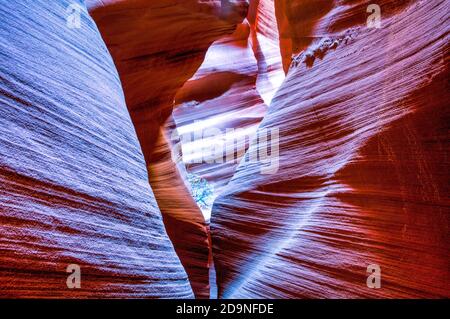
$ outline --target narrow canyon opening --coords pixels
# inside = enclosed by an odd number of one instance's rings
[[[317,169],[290,165],[292,160],[284,163],[293,170],[285,176],[290,186],[285,195],[287,203],[280,205],[276,222],[268,217],[271,210],[266,204],[282,187],[273,176],[265,177],[256,173],[253,164],[240,161],[260,151],[257,146],[246,152],[258,132],[268,128],[285,130],[284,134],[302,136],[309,128],[313,137],[316,131],[328,134],[330,125],[353,137],[337,124],[348,115],[339,108],[332,114],[322,108],[340,106],[349,96],[332,99],[322,105],[314,98],[328,95],[322,85],[329,85],[329,92],[340,92],[331,84],[336,62],[356,52],[351,45],[356,41],[364,41],[365,34],[376,34],[365,25],[368,14],[365,1],[350,1],[346,7],[329,0],[314,1],[252,0],[196,2],[188,1],[163,5],[164,1],[149,2],[142,0],[129,5],[128,1],[91,6],[91,12],[113,57],[122,81],[126,101],[147,165],[149,181],[163,218],[166,230],[185,269],[196,297],[209,298],[211,289],[210,278],[216,278],[216,271],[210,271],[214,260],[218,261],[217,280],[222,283],[217,294],[228,297],[240,289],[256,274],[249,270],[250,265],[262,267],[275,257],[254,257],[253,253],[244,253],[245,257],[236,265],[230,260],[242,258],[240,250],[251,251],[266,232],[272,233],[274,251],[282,251],[286,243],[293,241],[303,226],[295,222],[302,213],[284,221],[283,215],[290,216],[297,206],[303,214],[320,211],[322,205],[307,197],[308,192],[326,197],[333,193],[327,183],[339,185],[333,176],[339,172],[339,165],[330,162],[322,175],[308,176]],[[294,97],[307,117],[311,111],[314,121],[301,127],[301,118],[287,133],[283,125],[292,119],[283,118],[282,122],[272,122],[279,105],[288,104],[287,114],[293,110]],[[385,20],[402,13],[410,1],[395,4],[387,0],[383,4]],[[333,144],[324,159],[316,158],[315,152],[307,148],[309,142],[304,142],[305,158],[312,157],[318,167],[334,158]],[[211,227],[211,221],[220,229],[227,229],[242,236],[238,242]],[[388,47],[395,45],[389,27],[380,41],[386,41]],[[381,61],[388,65],[394,61],[388,48],[384,50]],[[278,147],[290,150],[291,139],[284,138]],[[289,228],[290,222],[298,225],[280,237],[278,228]],[[300,97],[288,90],[300,86],[304,91]],[[361,149],[360,137],[355,136],[353,148]],[[257,209],[259,214],[268,210],[263,218],[250,216]],[[283,82],[284,89],[276,95],[276,106],[270,105]],[[340,152],[349,157],[356,156],[343,148]],[[216,205],[221,212],[219,218],[215,214]],[[330,136],[334,144],[340,137]],[[234,216],[231,220],[222,218],[227,215]],[[176,23],[170,23],[167,17],[172,17]],[[269,106],[274,108],[267,118]],[[253,185],[244,184],[253,179]],[[367,43],[361,52],[369,48]],[[250,203],[247,198],[257,199]],[[294,111],[292,120],[298,116]]]
[[[0,8],[0,87],[2,110],[0,121],[0,260],[1,296],[9,298],[205,298],[245,299],[264,298],[448,298],[449,294],[449,120],[449,1],[379,0],[377,4],[364,0],[36,0],[32,1],[5,1]],[[381,288],[371,285],[375,268]]]
[[[254,136],[272,98],[285,76],[283,68],[274,0],[240,1],[223,0],[218,6],[215,2],[200,4],[195,1],[169,6],[159,3],[138,2],[137,6],[131,7],[125,3],[101,3],[94,1],[88,2],[88,8],[98,26],[115,62],[124,87],[125,97],[141,146],[147,165],[150,184],[163,217],[166,230],[187,273],[196,297],[205,298],[210,296],[210,283],[213,296],[217,294],[215,284],[211,284],[210,278],[215,278],[211,246],[210,221],[213,202],[227,184]],[[166,17],[184,16],[182,24],[169,25]]]

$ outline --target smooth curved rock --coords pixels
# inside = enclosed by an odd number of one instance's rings
[[[285,1],[277,2],[277,8],[285,8],[285,12],[277,12],[278,20],[285,22],[281,44],[286,44],[286,34],[291,36],[291,50],[295,54],[286,80],[273,100],[259,129],[278,128],[280,132],[279,170],[271,175],[260,174],[260,165],[242,162],[228,185],[214,203],[211,221],[214,259],[220,298],[285,298],[446,297],[450,297],[449,236],[450,214],[448,196],[448,125],[449,121],[448,52],[448,19],[449,5],[447,1],[382,1],[382,29],[369,29],[365,24],[367,1],[347,1],[345,6],[333,1],[321,1],[329,5],[318,7],[315,1]],[[380,265],[382,274],[382,289],[369,289],[366,285],[367,267],[372,264]],[[253,143],[246,154],[246,158],[256,153],[266,145]]]
[[[210,296],[208,275],[217,283],[220,298],[450,298],[449,246],[450,205],[448,197],[449,49],[449,1],[380,0],[381,12],[380,29],[376,28],[373,3],[363,0],[250,0],[182,0],[86,0],[87,7],[101,30],[106,46],[81,0],[52,1],[6,1],[0,8],[0,101],[3,110],[0,123],[0,297],[57,298],[121,298],[125,297],[186,298]],[[220,129],[207,143],[223,144],[226,129],[238,129],[252,141],[240,140],[231,154],[241,162],[206,162],[202,143],[185,143],[182,135],[202,129]],[[209,273],[212,258],[208,224],[190,194],[197,186],[188,182],[194,174],[209,180],[217,197],[212,210],[211,229],[215,270]],[[81,266],[81,289],[67,288],[67,266],[74,264]],[[368,265],[381,268],[381,290],[367,287]],[[279,132],[279,140],[266,141],[263,136],[268,130]],[[264,154],[278,165],[267,171]],[[189,157],[203,160],[192,165]],[[82,19],[77,27],[77,11]]]
[[[193,294],[186,274],[165,232],[161,215],[149,186],[144,159],[126,107],[119,77],[109,54],[95,25],[81,1],[5,1],[0,7],[0,100],[2,112],[0,119],[0,283],[0,297],[52,298],[93,297],[97,298],[136,297],[175,298],[192,298]],[[81,289],[68,289],[66,268],[70,263],[81,266]],[[66,19],[80,8],[81,28],[69,28]]]
[[[117,66],[124,90],[126,102],[138,136],[148,168],[150,182],[160,209],[163,214],[168,233],[187,272],[196,296],[205,298],[209,296],[209,259],[208,231],[202,213],[193,200],[175,163],[171,158],[172,141],[166,137],[165,125],[172,112],[175,96],[178,90],[195,72],[202,62],[208,47],[217,39],[233,32],[237,24],[245,17],[248,6],[247,1],[241,0],[236,1],[160,0],[155,1],[139,0],[113,0],[105,1],[91,0],[87,3],[91,13],[97,24]]]
[[[254,135],[258,126],[265,114],[268,105],[284,79],[273,0],[250,1],[249,12],[245,21],[239,25],[233,34],[217,41],[209,48],[204,61],[193,77],[179,90],[175,99],[176,106],[173,115],[181,141],[183,160],[189,173],[204,177],[213,187],[214,197],[220,194],[233,175],[236,167],[249,145],[249,138]],[[202,210],[207,218],[210,214],[210,208]]]

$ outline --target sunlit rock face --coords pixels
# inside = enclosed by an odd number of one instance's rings
[[[210,277],[221,298],[313,298],[450,297],[448,167],[449,97],[448,76],[448,1],[380,0],[381,17],[371,1],[353,0],[39,0],[6,2],[0,8],[0,101],[3,113],[0,119],[0,297],[101,297],[210,298]],[[81,289],[67,288],[68,265],[81,266]],[[369,289],[367,278],[374,267],[381,269],[381,289]],[[69,17],[79,11],[81,20],[78,28]]]
[[[0,100],[2,112],[0,119],[0,283],[0,297],[97,297],[128,297],[189,298],[194,296],[186,274],[165,232],[161,215],[148,182],[145,163],[133,125],[127,111],[119,77],[106,47],[95,25],[87,13],[83,2],[35,0],[31,1],[5,1],[0,7]],[[81,289],[68,289],[66,269],[71,263],[81,266]],[[69,28],[66,22],[67,15],[79,9],[81,14],[80,28]]]
[[[208,233],[204,218],[199,208],[193,200],[183,177],[177,168],[176,162],[171,158],[172,140],[170,134],[165,128],[172,111],[176,92],[196,71],[202,62],[208,48],[217,39],[233,32],[238,24],[245,18],[248,7],[247,1],[239,0],[206,1],[188,0],[116,0],[102,1],[90,0],[87,5],[99,28],[117,67],[124,89],[126,102],[140,142],[149,172],[149,180],[162,213],[168,233],[189,276],[192,286],[197,297],[209,297],[208,264],[209,256]]]
[[[287,77],[272,102],[258,130],[279,128],[279,168],[275,174],[261,174],[261,165],[242,161],[231,180],[216,200],[212,209],[211,226],[214,258],[220,297],[231,298],[275,297],[287,298],[302,297],[363,297],[449,297],[449,270],[448,131],[449,115],[448,58],[448,19],[449,5],[447,1],[381,1],[381,28],[369,28],[366,24],[368,1],[319,1],[285,1],[277,1],[277,15],[281,38],[280,43]],[[382,277],[382,289],[369,289],[366,284],[367,267],[372,264],[380,265]],[[265,143],[252,143],[245,157],[259,152]],[[295,56],[291,65],[290,54]]]
[[[213,198],[218,196],[234,174],[235,169],[248,147],[250,140],[264,116],[268,105],[284,79],[274,2],[269,0],[251,1],[247,18],[237,28],[233,34],[217,41],[210,47],[202,64],[195,74],[177,93],[173,115],[180,141],[176,148],[182,155],[183,162],[187,167],[188,172],[206,179],[214,190]],[[210,207],[202,209],[207,219],[210,217]]]
[[[195,72],[200,65],[209,46],[216,40],[225,35],[233,32],[236,26],[236,14],[242,14],[241,21],[245,16],[246,1],[208,1],[186,0],[182,1],[170,0],[147,1],[143,0],[114,0],[104,1],[88,0],[88,7],[97,24],[117,66],[125,93],[126,102],[137,131],[147,163],[153,163],[154,146],[158,143],[160,129],[171,115],[176,92]]]

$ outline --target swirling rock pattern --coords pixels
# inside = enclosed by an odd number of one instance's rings
[[[209,181],[214,189],[214,196],[219,195],[234,173],[236,167],[248,147],[249,138],[254,135],[258,126],[265,114],[268,105],[284,79],[275,12],[273,0],[250,1],[249,11],[245,21],[239,25],[233,34],[217,41],[210,47],[202,64],[193,77],[189,79],[177,93],[173,115],[181,141],[183,159],[189,172],[202,177]],[[205,216],[209,217],[211,211],[204,211]],[[233,160],[225,159],[231,155]]]
[[[127,111],[120,81],[112,60],[95,25],[87,13],[83,2],[35,0],[31,1],[4,1],[0,7],[0,100],[2,112],[0,121],[0,297],[52,298],[65,297],[124,297],[191,298],[193,294],[186,274],[165,232],[161,215],[148,182],[146,168],[133,125]],[[81,268],[81,289],[68,289],[66,285],[66,266],[77,263]],[[66,21],[69,5],[78,5],[81,10],[81,28],[68,28]]]
[[[202,62],[208,48],[216,39],[233,32],[236,26],[246,15],[248,4],[243,0],[234,1],[160,0],[156,1],[138,0],[111,0],[105,1],[89,0],[88,6],[115,61],[124,89],[126,102],[138,136],[148,168],[150,182],[165,222],[168,233],[189,276],[195,293],[197,297],[209,297],[209,258],[208,231],[202,213],[193,200],[183,178],[171,157],[172,142],[165,131],[165,125],[172,112],[175,95],[178,90],[195,72]]]
[[[318,6],[315,1],[278,1],[277,7],[286,11],[277,11],[285,69],[290,72],[273,100],[258,130],[277,127],[280,131],[280,166],[277,174],[261,175],[258,165],[242,162],[234,175],[214,204],[211,221],[214,259],[220,296],[225,298],[372,297],[450,297],[449,242],[448,157],[449,101],[448,70],[449,1],[382,1],[382,29],[369,29],[365,24],[367,1],[322,1],[324,6]],[[366,266],[378,263],[382,272],[382,289],[369,289],[366,285]],[[287,51],[304,57],[290,67]],[[246,156],[256,153],[264,144],[251,144]],[[328,47],[329,41],[337,43]]]
[[[449,96],[448,75],[449,1],[380,0],[382,28],[372,28],[367,22],[369,0],[91,0],[25,1],[4,2],[0,8],[0,102],[3,110],[0,123],[0,297],[95,298],[147,297],[158,298],[210,298],[210,276],[217,285],[219,298],[311,298],[450,297],[448,168]],[[251,140],[240,140],[233,151],[237,161],[206,162],[202,143],[185,142],[182,135],[200,129],[220,129],[210,143],[223,143],[226,129],[241,129]],[[216,191],[210,226],[191,196],[187,176],[192,173],[209,180]],[[72,263],[81,266],[81,289],[68,289],[66,267]],[[381,290],[366,287],[367,266],[374,264],[381,266]],[[266,163],[259,156],[270,148],[278,163],[275,170],[263,173]],[[254,136],[275,128],[279,133],[278,144]],[[79,27],[73,25],[77,11],[81,19]],[[191,166],[189,155],[202,161]],[[215,271],[209,272],[213,256]]]

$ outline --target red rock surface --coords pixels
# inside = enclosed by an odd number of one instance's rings
[[[183,150],[183,159],[190,173],[200,176],[208,180],[214,189],[214,196],[219,195],[234,173],[236,167],[248,146],[249,138],[254,135],[258,126],[265,114],[268,105],[284,78],[273,1],[269,0],[251,1],[247,18],[232,35],[216,41],[209,49],[202,64],[194,76],[179,90],[175,101],[176,107],[173,114],[180,137]],[[215,146],[225,149],[225,145],[234,145],[234,152],[215,154]],[[193,137],[199,132],[207,137],[198,140]],[[225,160],[227,155],[233,155],[234,160]],[[205,215],[209,217],[210,211],[205,210]],[[232,134],[227,130],[234,130]]]
[[[320,1],[280,1],[277,14],[283,26],[281,46],[297,54],[285,81],[273,100],[259,128],[280,128],[280,166],[277,174],[261,175],[258,166],[242,162],[230,182],[216,200],[212,211],[211,230],[220,297],[228,298],[371,297],[449,297],[449,271],[448,128],[449,119],[448,54],[448,19],[449,5],[447,1],[382,1],[382,29],[368,29],[365,24],[367,1],[361,1]],[[366,267],[370,264],[379,264],[382,272],[382,289],[366,288]],[[262,144],[249,147],[247,157],[261,148]]]
[[[250,0],[176,0],[63,0],[56,3],[37,0],[7,2],[0,7],[0,101],[3,111],[0,128],[0,297],[101,297],[210,298],[210,274],[220,298],[332,298],[450,297],[448,152],[449,94],[448,77],[449,1],[381,0],[381,29],[367,27],[369,0]],[[213,188],[214,206],[201,211],[190,194],[196,186],[187,181],[193,175],[205,178]],[[277,168],[263,173],[267,163],[247,161],[267,149],[267,142],[255,140],[267,130],[279,130],[279,144],[270,146]],[[236,160],[222,162],[212,161],[217,154],[204,145],[222,145],[240,134],[251,139],[238,140],[232,153]],[[82,270],[82,289],[66,288],[66,266],[79,263]],[[81,29],[67,28],[67,7],[75,2],[82,5]],[[366,287],[368,264],[381,266],[381,290]],[[183,137],[208,128],[220,131],[207,140],[187,141]],[[227,136],[226,129],[238,129],[241,133]]]
[[[35,1],[3,1],[0,10],[0,101],[2,112],[0,119],[0,298],[121,298],[125,297],[190,298],[194,296],[186,274],[165,231],[162,218],[148,181],[145,163],[133,125],[126,107],[119,77],[106,47],[95,25],[84,8],[81,12],[81,28],[69,29],[66,24],[67,9],[74,1]],[[71,263],[81,267],[81,289],[68,289],[66,281],[69,274],[66,270]]]
[[[138,136],[147,164],[150,182],[160,209],[163,215],[167,231],[188,274],[194,291],[198,297],[209,297],[209,256],[208,233],[203,215],[191,196],[171,157],[171,140],[167,139],[164,127],[172,111],[175,96],[177,91],[195,72],[200,65],[208,48],[214,40],[233,32],[236,26],[245,16],[248,6],[246,1],[192,1],[159,0],[155,1],[140,0],[130,1],[109,0],[111,1],[89,1],[89,8],[115,61],[124,89],[126,102]]]

